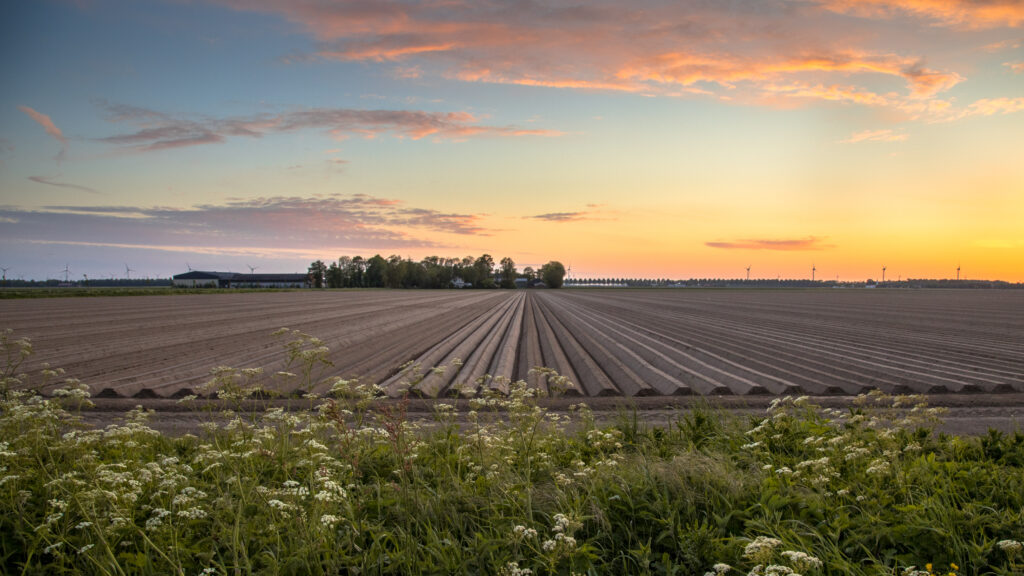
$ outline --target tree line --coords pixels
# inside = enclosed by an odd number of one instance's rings
[[[479,257],[447,258],[429,256],[417,262],[395,255],[385,258],[378,254],[370,258],[343,256],[328,265],[321,260],[313,261],[308,270],[312,285],[317,288],[352,288],[356,287],[409,288],[447,288],[457,286],[477,288],[517,288],[516,279],[524,279],[527,286],[537,286],[539,281],[548,288],[561,288],[566,272],[565,268],[559,261],[551,261],[537,269],[527,266],[520,272],[511,258],[505,257],[496,264],[491,254],[484,254]]]

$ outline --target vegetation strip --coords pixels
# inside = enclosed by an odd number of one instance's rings
[[[324,396],[307,395],[308,410],[246,409],[259,375],[251,370],[216,367],[206,390],[220,401],[198,434],[172,438],[149,428],[150,411],[134,408],[118,422],[94,429],[80,424],[91,403],[87,386],[52,367],[31,375],[20,369],[33,352],[31,342],[4,331],[0,356],[6,359],[0,391],[0,570],[4,573],[167,574],[525,574],[886,575],[1024,575],[1024,432],[965,438],[934,433],[943,411],[926,405],[924,397],[890,396],[877,391],[851,399],[843,409],[818,407],[804,397],[775,398],[764,414],[742,419],[697,403],[664,426],[648,426],[635,413],[623,412],[612,425],[600,425],[582,403],[567,414],[548,411],[525,381],[509,382],[507,395],[484,394],[469,400],[433,401],[429,426],[408,418],[407,401],[383,400],[380,386],[320,374],[329,353],[317,339],[297,331],[282,332],[287,362],[305,389],[325,388]],[[60,381],[51,399],[26,391]],[[422,373],[410,368],[405,385],[415,386]],[[545,377],[556,391],[561,378],[549,371]]]

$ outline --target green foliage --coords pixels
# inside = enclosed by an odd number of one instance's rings
[[[323,385],[331,391],[307,411],[238,412],[241,403],[211,415],[197,435],[168,438],[148,426],[149,412],[137,408],[103,430],[84,427],[77,416],[89,401],[86,386],[67,378],[49,399],[25,391],[63,377],[57,369],[26,375],[19,366],[32,352],[31,343],[6,331],[1,337],[5,393],[0,400],[0,573],[171,574],[612,574],[891,575],[1023,574],[1024,494],[1021,433],[962,438],[934,434],[931,428],[941,414],[914,397],[860,396],[849,411],[820,409],[803,398],[777,399],[763,417],[746,422],[703,406],[682,413],[671,427],[648,426],[635,411],[624,411],[614,426],[600,426],[583,403],[564,414],[548,411],[524,382],[507,383],[508,394],[477,397],[461,413],[453,401],[437,401],[431,421],[409,421],[403,400],[382,399],[380,387],[351,380],[323,380],[328,351],[317,338],[285,328],[279,332],[291,372],[266,375],[261,369],[215,368],[208,387],[223,400],[240,400],[265,387],[266,378],[297,378],[307,390]]]
[[[544,282],[547,287],[552,288],[558,288],[562,287],[566,271],[564,265],[557,261],[551,261],[542,266],[539,272],[539,276]]]

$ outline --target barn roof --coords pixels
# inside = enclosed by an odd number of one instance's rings
[[[173,276],[173,279],[178,280],[230,280],[237,274],[229,272],[221,272],[203,271],[191,270],[189,272]]]
[[[255,283],[258,282],[305,282],[308,278],[308,274],[294,273],[266,273],[262,274],[235,274],[231,281],[244,283],[249,282]]]
[[[217,280],[241,283],[278,282],[290,282],[301,283],[307,281],[309,275],[300,273],[277,273],[245,274],[229,272],[201,271],[193,270],[186,273],[175,275],[172,279],[179,280]]]

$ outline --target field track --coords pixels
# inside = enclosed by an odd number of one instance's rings
[[[674,290],[446,291],[334,291],[21,300],[0,301],[0,326],[32,339],[36,352],[27,368],[34,370],[47,363],[88,384],[95,393],[126,397],[173,397],[187,394],[209,379],[212,366],[265,367],[265,388],[292,393],[299,385],[269,376],[284,368],[282,341],[270,334],[279,327],[294,328],[321,338],[330,349],[333,366],[324,374],[381,383],[392,397],[403,394],[410,382],[398,367],[413,360],[428,374],[412,387],[412,394],[426,397],[475,395],[481,388],[504,390],[509,380],[526,379],[532,386],[547,387],[546,377],[529,372],[535,366],[548,366],[569,379],[568,395],[605,396],[855,394],[874,388],[893,393],[1024,393],[1024,291],[924,290]],[[428,370],[433,366],[448,366],[442,373]]]

